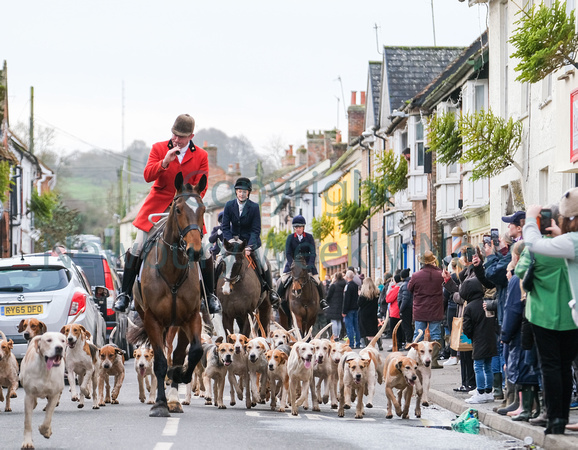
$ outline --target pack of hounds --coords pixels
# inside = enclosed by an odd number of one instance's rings
[[[433,349],[437,343],[424,341],[408,344],[409,353],[392,352],[384,359],[375,346],[388,323],[387,317],[379,332],[364,349],[356,353],[345,343],[322,337],[330,325],[324,328],[311,339],[311,329],[305,337],[297,329],[287,330],[277,323],[267,337],[259,323],[261,337],[252,328],[250,337],[239,334],[228,333],[226,339],[219,337],[214,340],[203,334],[203,358],[195,369],[191,383],[187,385],[183,405],[190,404],[193,395],[203,397],[206,405],[214,405],[220,409],[226,408],[223,402],[225,379],[229,381],[231,406],[244,399],[246,409],[269,402],[272,411],[284,412],[290,409],[292,415],[298,415],[299,407],[320,411],[320,405],[330,403],[331,409],[337,409],[338,417],[345,417],[345,410],[356,402],[355,419],[364,418],[364,407],[372,408],[377,383],[384,384],[387,401],[386,419],[392,419],[394,407],[397,416],[408,419],[411,396],[416,393],[415,416],[421,418],[421,406],[429,406],[428,396]],[[0,330],[0,385],[7,388],[6,397],[0,387],[0,401],[5,401],[5,412],[11,411],[10,399],[15,398],[19,380],[25,392],[25,419],[23,448],[34,448],[32,437],[32,413],[39,398],[47,398],[45,419],[38,429],[45,438],[50,438],[52,416],[64,389],[66,368],[72,401],[78,402],[78,408],[83,408],[85,399],[92,399],[92,409],[98,409],[108,403],[116,405],[125,375],[123,351],[111,343],[98,349],[82,325],[72,323],[63,327],[59,332],[46,332],[46,326],[36,319],[24,319],[18,329],[28,341],[28,348],[19,370],[17,361],[12,352],[13,343]],[[133,352],[139,388],[139,401],[154,405],[157,385],[154,373],[154,354],[151,348],[142,345]]]

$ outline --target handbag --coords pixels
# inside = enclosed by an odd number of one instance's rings
[[[454,317],[452,321],[452,327],[450,341],[450,348],[456,351],[472,351],[473,347],[472,342],[463,332],[463,316]],[[465,308],[465,304],[462,310],[462,315]]]
[[[535,262],[535,258],[533,252],[529,252],[529,253],[531,257],[531,261],[529,266],[523,278],[522,283],[522,287],[524,291],[529,292],[533,290],[534,274]]]

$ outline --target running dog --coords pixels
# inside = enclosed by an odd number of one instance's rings
[[[84,398],[90,398],[91,394],[89,390],[90,384],[92,381],[92,389],[93,409],[99,409],[97,394],[98,372],[98,363],[97,358],[98,348],[88,341],[91,336],[82,325],[72,323],[61,328],[60,332],[66,336],[67,344],[65,358],[71,394],[71,400],[79,402],[78,408],[84,408]],[[75,374],[78,375],[78,379],[80,395],[77,394],[76,385]]]
[[[433,358],[433,353],[435,346],[441,347],[440,342],[430,342],[425,340],[420,342],[414,343],[408,345],[409,351],[407,355],[408,357],[413,359],[417,364],[418,370],[418,379],[416,383],[417,401],[422,403],[420,404],[424,406],[429,406],[429,394],[431,375],[431,366]]]
[[[268,373],[271,390],[271,402],[270,406],[273,411],[276,409],[277,396],[279,395],[280,399],[280,406],[278,410],[280,412],[284,412],[287,407],[287,403],[289,388],[289,378],[287,370],[287,363],[291,349],[287,345],[283,345],[266,352],[266,354],[268,365]]]
[[[243,399],[243,392],[245,389],[245,402],[247,410],[251,408],[251,397],[249,380],[247,347],[248,339],[244,334],[227,334],[227,342],[234,346],[234,351],[232,364],[228,367],[228,379],[230,387],[230,405],[233,406],[236,404],[235,395],[241,402]]]
[[[386,418],[390,420],[393,416],[392,411],[392,403],[394,407],[397,415],[405,419],[409,418],[409,408],[414,386],[418,378],[417,371],[417,363],[411,358],[405,356],[399,352],[392,352],[385,360],[384,376],[385,384],[385,391],[388,400]],[[416,408],[415,413],[417,418],[421,417],[420,401],[416,401]],[[402,410],[401,404],[402,396],[404,397],[405,403]],[[393,389],[398,389],[398,395],[396,399]]]
[[[219,343],[217,344],[205,344],[205,352],[202,359],[205,369],[203,378],[206,390],[205,395],[205,405],[211,405],[213,396],[215,405],[220,409],[227,409],[223,402],[223,395],[227,371],[233,360],[234,348],[233,344],[227,343]],[[214,381],[213,386],[210,385],[212,380]]]
[[[313,406],[313,411],[319,411],[319,405],[315,393],[315,389],[313,373],[314,365],[313,360],[315,351],[313,345],[303,341],[299,341],[293,345],[288,360],[287,369],[289,380],[289,393],[292,415],[298,415],[298,407],[306,403],[309,390],[311,390],[311,394]],[[302,394],[297,399],[298,391]]]
[[[157,384],[154,372],[154,352],[152,348],[142,346],[134,350],[133,354],[135,370],[137,374],[137,379],[139,387],[139,399],[141,403],[154,404],[155,402]],[[149,394],[148,401],[146,398],[145,387]]]
[[[33,411],[37,403],[37,398],[47,398],[46,414],[43,422],[39,429],[40,433],[47,439],[52,435],[51,423],[53,413],[64,387],[64,367],[63,360],[66,344],[66,338],[63,334],[55,332],[48,332],[33,338],[30,343],[21,365],[20,380],[25,392],[25,406],[24,439],[21,448],[34,448],[32,436],[32,421]]]
[[[98,371],[98,384],[99,398],[98,402],[99,406],[105,406],[105,403],[118,404],[118,396],[125,376],[124,357],[124,353],[121,349],[114,345],[108,344],[99,349],[99,353],[100,361]],[[110,382],[110,377],[114,377],[114,385],[111,396]],[[106,396],[104,396],[104,386],[106,382]]]
[[[0,402],[4,400],[2,386],[7,386],[5,412],[10,412],[12,411],[10,403],[10,398],[16,398],[17,396],[16,392],[19,384],[18,379],[18,364],[16,358],[12,352],[13,346],[13,339],[8,340],[3,332],[0,331],[1,340],[0,341]]]
[[[344,417],[344,409],[349,409],[352,400],[355,395],[357,404],[355,418],[359,419],[363,418],[364,413],[363,396],[367,387],[368,372],[368,368],[370,364],[370,360],[361,358],[356,352],[349,352],[342,357],[339,366],[338,372],[339,380],[339,400],[338,417]]]

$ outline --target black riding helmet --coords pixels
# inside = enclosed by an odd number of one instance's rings
[[[239,178],[238,178],[234,186],[234,189],[239,189],[248,190],[250,193],[252,190],[252,185],[251,180],[245,177],[241,177]]]

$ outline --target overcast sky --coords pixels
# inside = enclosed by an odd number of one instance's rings
[[[124,86],[124,147],[137,138],[149,144],[170,138],[170,129],[177,115],[186,112],[195,117],[198,129],[214,127],[233,137],[243,135],[262,153],[275,141],[297,146],[305,142],[306,130],[347,129],[344,107],[350,105],[351,91],[366,90],[368,61],[381,60],[380,47],[387,45],[434,45],[431,0],[295,0],[290,2],[245,0],[194,1],[190,0],[15,0],[3,3],[0,31],[0,61],[7,60],[10,124],[29,121],[31,85],[35,90],[34,104],[36,124],[56,129],[55,149],[84,151],[95,147],[121,151],[123,144],[123,82]],[[435,33],[438,46],[468,46],[486,29],[486,4],[468,7],[468,1],[434,0]]]

